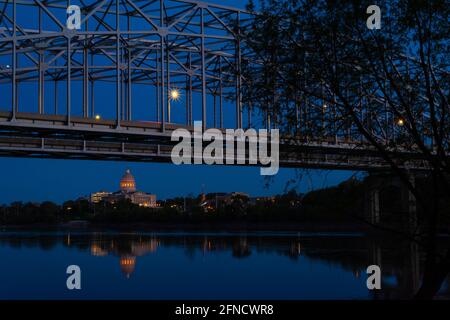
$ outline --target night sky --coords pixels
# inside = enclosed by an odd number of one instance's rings
[[[2,177],[0,183],[0,204],[6,204],[15,201],[38,201],[49,200],[59,203],[100,190],[115,191],[119,189],[119,181],[125,170],[130,169],[135,177],[139,190],[156,194],[158,199],[192,194],[196,195],[203,191],[208,192],[222,192],[237,191],[246,192],[252,195],[270,195],[284,192],[287,181],[296,177],[296,171],[292,169],[280,169],[279,173],[269,183],[266,189],[266,179],[260,175],[259,168],[250,168],[226,166],[177,166],[170,164],[88,161],[9,158],[0,158],[0,165],[2,169]],[[329,172],[316,170],[309,172],[309,176],[304,176],[297,186],[297,190],[303,192],[316,188],[336,184],[352,175],[352,172],[341,172],[337,171]],[[228,6],[245,7],[245,1],[229,0],[210,0],[209,2],[224,4]]]

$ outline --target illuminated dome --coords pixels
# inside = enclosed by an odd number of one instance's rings
[[[130,171],[131,170],[126,170],[125,174],[122,178],[120,182],[120,190],[126,192],[135,192],[136,190],[136,185],[135,180],[133,176]]]
[[[133,256],[122,256],[119,261],[121,270],[126,277],[129,278],[130,278],[131,274],[134,272],[136,263],[136,258]]]

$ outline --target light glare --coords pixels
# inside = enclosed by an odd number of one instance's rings
[[[175,89],[173,89],[172,91],[171,89],[170,95],[171,99],[176,101],[177,100],[179,99],[180,95],[179,91]]]

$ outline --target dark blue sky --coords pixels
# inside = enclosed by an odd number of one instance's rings
[[[0,203],[9,203],[13,201],[35,201],[50,200],[60,202],[100,190],[115,191],[119,189],[119,181],[125,170],[130,168],[136,179],[138,189],[149,192],[156,193],[159,199],[178,195],[199,194],[203,188],[207,192],[230,191],[238,191],[247,192],[253,195],[268,195],[283,192],[287,182],[296,176],[294,169],[281,169],[277,176],[271,181],[268,188],[265,188],[265,179],[261,176],[258,168],[222,166],[177,166],[170,164],[136,163],[89,161],[34,159],[24,159],[0,158],[0,164],[3,169],[2,178],[0,185]],[[350,176],[351,172],[327,172],[316,170],[309,172],[309,176],[304,176],[299,185],[299,190],[304,191],[328,185],[332,185]]]
[[[291,169],[281,169],[277,176],[271,181],[268,188],[265,188],[266,180],[260,176],[259,168],[252,168],[221,166],[214,167],[206,166],[186,166],[180,167],[170,164],[79,161],[38,159],[26,159],[0,158],[0,165],[3,170],[0,185],[0,204],[15,201],[36,201],[49,200],[60,202],[101,190],[114,191],[118,189],[119,181],[124,171],[129,168],[135,176],[139,190],[156,193],[159,199],[179,195],[198,194],[203,190],[207,192],[232,191],[240,191],[249,193],[253,195],[269,195],[283,192],[288,181],[296,177],[296,171]],[[350,176],[352,172],[332,172],[310,171],[310,177],[304,177],[298,186],[298,190],[303,192],[311,189],[335,184]],[[211,0],[210,2],[224,4],[228,6],[245,7],[245,1],[229,0]]]

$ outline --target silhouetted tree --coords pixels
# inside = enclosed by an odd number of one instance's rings
[[[450,140],[449,39],[448,34],[449,6],[446,0],[396,0],[382,3],[381,30],[368,30],[366,23],[368,16],[366,11],[372,1],[314,0],[282,0],[278,1],[261,1],[261,12],[243,38],[249,56],[242,69],[244,79],[243,98],[246,106],[260,111],[268,127],[276,127],[294,139],[306,141],[319,138],[333,142],[357,142],[361,147],[372,148],[390,165],[391,169],[412,192],[425,215],[421,222],[424,232],[418,240],[426,242],[427,256],[423,285],[417,294],[417,298],[430,298],[437,292],[443,280],[450,270],[450,251],[437,252],[437,229],[439,220],[446,218],[438,214],[440,205],[438,195],[444,193],[446,198],[450,197],[450,160],[448,156]],[[411,181],[407,168],[410,161],[419,162],[429,169],[432,196],[427,198]],[[443,208],[444,213],[448,214],[449,208]]]

